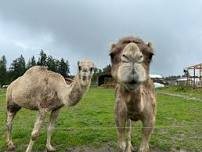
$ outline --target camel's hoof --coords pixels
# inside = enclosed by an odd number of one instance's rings
[[[49,145],[46,145],[47,152],[55,152],[56,150],[53,146]]]
[[[139,152],[150,152],[149,148],[140,148]]]
[[[129,146],[127,146],[125,152],[138,152],[136,148],[135,148],[131,145]]]
[[[138,149],[135,147],[131,146],[131,151],[134,152],[138,152]]]
[[[13,142],[8,142],[7,147],[8,147],[7,150],[9,152],[14,152],[15,150],[15,144],[14,146]]]

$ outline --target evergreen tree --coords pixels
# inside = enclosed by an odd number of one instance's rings
[[[59,62],[58,73],[59,73],[65,77],[67,77],[69,73],[69,66],[68,61],[64,62],[66,61],[62,58]]]
[[[104,72],[102,73],[110,73],[111,71],[111,65],[106,65],[108,66],[104,67],[102,71]]]
[[[13,61],[11,64],[10,71],[11,77],[11,81],[14,80],[20,76],[23,75],[26,70],[25,61],[24,57],[21,55],[20,57],[14,60]]]
[[[102,74],[102,70],[98,68],[94,68],[94,72],[92,78],[92,83],[95,83],[96,82],[99,75]]]
[[[47,57],[46,53],[42,50],[41,50],[39,59],[38,60],[37,65],[43,66],[47,66]]]
[[[57,59],[55,59],[56,72],[55,70],[55,72],[59,73],[60,65],[60,61]]]
[[[47,65],[49,70],[56,72],[57,72],[57,65],[55,64],[57,64],[55,59],[51,56],[48,56],[47,61]]]
[[[28,69],[36,65],[36,61],[34,56],[32,56],[31,60],[28,61],[27,68]]]
[[[2,56],[0,60],[0,87],[3,85],[7,83],[7,77],[6,62],[6,57],[4,56]]]
[[[4,55],[0,60],[0,86],[4,84],[8,84],[19,77],[19,76],[23,75],[25,71],[33,66],[37,65],[44,66],[48,66],[48,69],[55,72],[59,73],[65,77],[67,77],[69,74],[70,73],[69,68],[69,63],[62,58],[61,60],[55,59],[51,56],[47,56],[45,52],[42,50],[41,49],[40,56],[37,60],[37,63],[34,56],[32,56],[31,60],[30,58],[27,64],[26,63],[24,58],[22,55],[18,58],[12,61],[11,66],[10,65],[8,72],[6,69],[6,59]]]

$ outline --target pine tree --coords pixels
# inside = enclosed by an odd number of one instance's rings
[[[27,65],[27,69],[28,69],[36,65],[36,61],[34,56],[32,56],[32,58],[28,61]]]
[[[102,71],[104,72],[102,73],[107,73],[107,74],[111,72],[111,65],[106,65],[108,66],[104,67]]]
[[[62,58],[59,63],[59,67],[58,72],[65,77],[67,77],[69,73],[69,66],[68,61],[64,62],[66,61]]]
[[[47,61],[47,65],[49,70],[56,72],[57,72],[57,65],[55,64],[57,64],[55,59],[51,56],[48,56]]]
[[[38,60],[37,65],[43,66],[47,66],[47,57],[46,52],[45,54],[43,50],[41,50],[39,59]]]
[[[14,62],[11,63],[11,67],[9,68],[10,70],[11,77],[11,81],[14,80],[20,76],[23,75],[26,70],[25,61],[24,57],[21,55],[20,57],[12,61]]]
[[[7,76],[6,61],[6,57],[4,56],[2,56],[0,60],[0,87],[5,84],[6,84],[7,80]]]

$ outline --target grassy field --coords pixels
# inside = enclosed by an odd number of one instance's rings
[[[178,94],[190,97],[194,97],[198,98],[202,100],[202,88],[198,88],[194,89],[191,87],[184,87],[172,86],[174,87],[170,87],[159,89],[158,88],[158,92],[162,92],[171,93]]]
[[[114,120],[114,91],[111,89],[95,88],[91,88],[79,104],[74,107],[68,108],[66,107],[62,108],[53,136],[53,144],[57,148],[58,152],[65,151],[66,148],[71,147],[78,147],[82,146],[91,147],[99,147],[108,144],[115,148],[116,144],[116,132]],[[152,149],[158,149],[167,151],[171,151],[173,149],[184,149],[193,152],[202,151],[202,102],[191,101],[176,97],[162,95],[157,93],[158,109],[156,127],[154,130],[151,140],[150,145]],[[23,108],[17,115],[14,121],[13,137],[17,152],[21,152],[25,150],[28,143],[31,132],[36,116],[36,112],[30,111]],[[6,148],[5,143],[5,122],[6,115],[5,90],[0,90],[0,151],[5,151]],[[37,142],[34,146],[34,151],[42,151],[45,149],[46,133],[46,128],[48,119],[47,117],[46,123]],[[139,146],[141,137],[141,122],[133,123],[133,144]],[[173,89],[161,90],[156,91],[169,91]]]

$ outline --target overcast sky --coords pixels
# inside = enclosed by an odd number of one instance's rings
[[[33,55],[38,56],[40,49],[44,49],[46,53],[57,58],[65,58],[69,60],[71,73],[74,74],[76,71],[76,62],[81,59],[86,58],[93,59],[97,67],[101,68],[110,63],[109,54],[110,45],[122,37],[130,35],[141,37],[144,41],[153,43],[155,50],[155,55],[151,67],[151,73],[166,75],[182,74],[184,66],[190,65],[202,62],[202,0],[14,0],[0,0],[0,56],[5,55],[9,63],[21,54],[25,57],[26,61]]]

